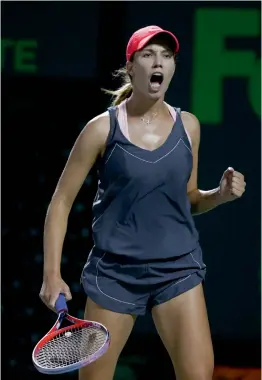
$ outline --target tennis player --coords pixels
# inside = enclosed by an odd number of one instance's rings
[[[197,181],[200,128],[198,119],[192,114],[172,107],[163,100],[176,69],[176,56],[179,49],[179,43],[175,35],[156,26],[149,26],[136,31],[130,38],[126,50],[125,82],[122,87],[113,93],[114,98],[112,107],[89,122],[82,131],[76,141],[48,208],[44,231],[44,277],[40,296],[44,303],[52,309],[60,292],[65,293],[67,300],[71,299],[70,289],[62,279],[60,269],[62,248],[67,228],[69,214],[74,201],[91,168],[97,162],[99,179],[97,192],[93,205],[94,218],[92,226],[94,245],[81,274],[81,283],[87,295],[85,319],[98,321],[106,326],[111,334],[111,346],[103,357],[80,371],[79,380],[112,380],[118,358],[132,330],[136,316],[151,312],[157,330],[169,354],[178,380],[211,380],[214,364],[212,342],[202,286],[206,271],[198,236],[192,215],[206,212],[218,206],[241,197],[246,185],[242,174],[230,167],[226,169],[217,188],[209,191],[199,190]]]

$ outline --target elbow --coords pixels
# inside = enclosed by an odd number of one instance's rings
[[[201,194],[199,190],[197,189],[194,190],[189,192],[188,194],[188,198],[190,203],[191,209],[191,214],[194,215],[198,214],[199,212],[199,203],[201,198]]]
[[[199,190],[197,189],[195,189],[187,193],[189,201],[191,205],[191,207],[195,207],[199,202],[201,198],[201,194]]]
[[[72,202],[70,202],[67,198],[67,197],[60,195],[62,194],[54,193],[49,204],[47,212],[47,216],[51,214],[57,214],[55,215],[62,214],[65,216],[68,216],[72,207]]]

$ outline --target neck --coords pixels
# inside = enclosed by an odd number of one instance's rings
[[[133,92],[129,99],[128,99],[126,104],[127,106],[127,110],[130,115],[136,117],[140,117],[145,115],[149,115],[149,116],[155,113],[159,114],[164,107],[164,100],[162,97],[158,99],[157,100],[148,98],[141,94],[138,94]]]

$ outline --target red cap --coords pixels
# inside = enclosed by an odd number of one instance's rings
[[[164,33],[172,37],[172,38],[174,42],[174,53],[177,53],[179,49],[179,44],[178,40],[174,34],[157,26],[150,26],[139,29],[131,36],[126,49],[126,58],[128,62],[132,56],[135,52],[140,50],[144,48],[145,46],[149,41],[151,39],[155,36],[161,33]]]

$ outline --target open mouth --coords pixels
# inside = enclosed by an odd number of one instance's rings
[[[157,90],[159,89],[162,83],[164,78],[163,79],[163,74],[161,73],[156,73],[152,74],[152,75],[150,79],[150,84],[152,89]]]

